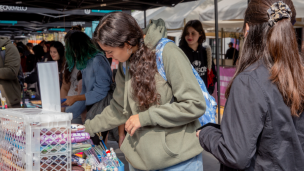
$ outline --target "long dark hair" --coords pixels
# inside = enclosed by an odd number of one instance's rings
[[[250,29],[244,42],[242,54],[235,74],[226,92],[226,96],[228,99],[232,83],[236,76],[245,70],[249,66],[261,59],[263,60],[265,64],[269,69],[270,75],[270,79],[278,88],[283,97],[285,104],[290,107],[292,116],[299,116],[304,109],[304,75],[303,60],[298,50],[298,46],[295,32],[292,23],[296,22],[296,12],[292,0],[280,0],[289,6],[292,12],[291,22],[288,17],[280,20],[272,27],[268,23],[269,18],[268,17],[267,10],[278,0],[251,0],[245,14],[245,23],[248,23]],[[246,26],[244,23],[244,33]]]
[[[85,69],[88,61],[88,60],[95,57],[97,53],[101,53],[100,52],[93,42],[92,42],[90,37],[89,37],[84,33],[80,31],[76,30],[70,30],[65,37],[66,51],[66,59],[69,71],[72,71],[75,66],[79,70]]]
[[[107,15],[101,20],[94,34],[94,40],[104,45],[123,48],[126,43],[133,47],[138,45],[138,49],[130,58],[130,67],[129,71],[131,75],[132,85],[132,92],[133,96],[138,103],[138,107],[142,110],[147,109],[152,105],[159,104],[160,96],[157,92],[156,88],[155,77],[157,70],[155,53],[146,46],[143,41],[143,33],[141,29],[138,25],[135,19],[130,15],[125,13],[119,12],[115,12]]]
[[[64,67],[65,61],[65,51],[64,47],[62,43],[58,41],[54,41],[50,46],[50,48],[52,47],[56,48],[56,49],[58,53],[60,58],[57,62],[58,62],[58,68],[59,72],[62,72]]]
[[[24,56],[28,56],[30,53],[29,48],[27,46],[22,43],[24,42],[18,42],[17,45],[17,47],[21,47],[23,49],[22,52]]]
[[[188,28],[191,27],[193,28],[201,35],[198,41],[199,46],[200,45],[205,42],[206,38],[206,37],[202,24],[199,20],[192,20],[188,21],[183,30],[183,31],[180,42],[179,41],[179,46],[186,46],[188,45],[185,38],[189,33],[188,32]]]
[[[50,49],[51,45],[54,41],[49,41],[44,44],[47,48],[47,53],[50,53]]]
[[[34,69],[36,69],[37,65],[37,62],[41,60],[42,56],[44,56],[44,52],[43,47],[39,45],[35,45],[33,48],[34,55],[32,55],[28,58],[31,58],[31,67],[30,65],[31,70]]]
[[[35,55],[38,59],[39,61],[42,57],[43,55],[44,57],[44,51],[42,46],[38,45],[37,45],[33,47],[33,50]]]

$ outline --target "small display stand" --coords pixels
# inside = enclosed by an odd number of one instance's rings
[[[39,109],[28,109],[25,108],[21,109],[12,109],[0,110],[0,171],[37,171],[62,170],[66,171],[71,170],[71,137],[71,125],[72,114],[68,113],[53,112],[51,111]]]
[[[60,93],[59,82],[58,67],[57,62],[52,62],[48,63],[37,63],[39,80],[41,91],[42,109],[36,109],[25,108],[0,110],[0,171],[71,171],[71,121],[73,117],[71,113],[61,113]]]

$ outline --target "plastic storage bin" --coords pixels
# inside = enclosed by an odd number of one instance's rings
[[[119,168],[118,166],[118,171],[124,171],[124,163],[123,163],[118,159],[120,166]],[[104,170],[95,169],[97,170],[93,169],[93,171],[102,171]],[[98,154],[98,159],[101,160],[101,156],[99,155]],[[108,170],[106,171],[110,171],[112,170]],[[114,170],[114,169],[115,168],[111,169]]]
[[[124,165],[120,160],[119,162],[123,165],[119,167],[118,170],[119,171],[124,171]],[[92,170],[95,171],[103,171],[105,170],[101,170],[97,169],[98,170]],[[106,170],[109,171],[113,171],[114,169],[110,170]]]
[[[3,171],[71,171],[71,127],[72,113],[62,113],[39,109],[29,109],[23,108],[21,109],[12,109],[0,110],[0,170]]]

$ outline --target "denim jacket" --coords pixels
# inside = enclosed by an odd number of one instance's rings
[[[86,100],[84,101],[79,101],[75,102],[72,106],[66,109],[67,114],[68,113],[73,113],[73,119],[79,117],[82,112],[86,109],[86,106],[92,105],[100,101],[104,98],[105,98],[109,90],[112,83],[112,73],[110,64],[106,58],[102,53],[98,53],[95,57],[89,60],[85,69],[81,70],[82,74],[82,88],[81,95],[85,94]]]

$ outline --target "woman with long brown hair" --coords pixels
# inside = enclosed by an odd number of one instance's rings
[[[86,131],[92,136],[96,133],[112,129],[124,123],[127,134],[121,146],[121,150],[125,155],[129,163],[130,170],[162,170],[166,171],[181,170],[202,171],[202,150],[195,136],[196,130],[200,125],[198,118],[203,115],[206,108],[204,97],[197,80],[192,71],[191,64],[181,49],[171,42],[166,44],[162,52],[163,63],[167,81],[158,72],[156,60],[156,55],[154,50],[159,43],[167,34],[165,24],[163,20],[152,20],[145,32],[145,37],[143,40],[144,34],[134,18],[128,14],[120,12],[116,12],[107,15],[102,19],[94,34],[94,39],[105,52],[108,58],[116,59],[120,62],[116,77],[116,86],[110,106],[104,109],[102,113],[98,115],[93,119],[85,122]]]
[[[222,170],[226,171],[239,170],[251,171],[256,170],[279,171],[304,171],[304,116],[303,112],[304,108],[304,74],[303,59],[299,52],[295,32],[293,26],[296,20],[296,13],[292,0],[286,0],[279,1],[275,0],[251,0],[245,14],[244,34],[246,38],[243,46],[243,50],[236,73],[229,87],[226,92],[227,101],[221,126],[208,124],[201,129],[203,130],[196,132],[201,144],[204,149],[212,153],[222,164]]]

